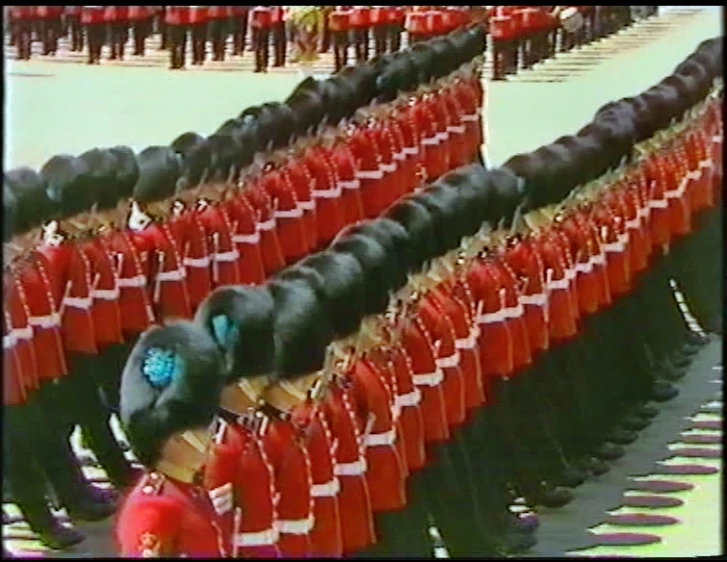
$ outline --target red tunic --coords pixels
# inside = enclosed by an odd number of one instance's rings
[[[27,397],[27,392],[23,380],[23,375],[18,355],[16,351],[16,339],[12,328],[7,310],[4,311],[3,332],[3,405],[8,406],[13,406],[23,404]]]
[[[254,285],[264,283],[266,277],[261,250],[261,239],[254,207],[243,193],[223,203],[224,209],[230,220],[232,232],[232,239],[240,255],[238,262],[238,276],[241,284]]]
[[[557,242],[553,238],[553,234],[549,231],[543,233],[538,240],[539,247],[546,273],[546,286],[548,293],[548,301],[549,333],[551,341],[556,342],[566,341],[575,336],[576,332],[575,318],[569,293],[569,281],[566,275],[567,265]]]
[[[206,232],[197,213],[191,210],[187,210],[180,215],[169,220],[168,225],[171,232],[180,251],[186,275],[186,285],[190,301],[191,310],[195,311],[213,288],[210,267],[210,261],[213,256],[212,251],[208,243]]]
[[[524,317],[524,309],[520,301],[520,290],[515,274],[500,255],[495,261],[496,270],[502,281],[502,286],[505,290],[505,306],[503,310],[513,339],[513,361],[515,372],[532,365],[532,357],[527,330]]]
[[[272,419],[262,440],[264,449],[274,469],[276,489],[280,495],[276,525],[279,532],[278,548],[284,557],[307,557],[312,553],[311,532],[314,526],[313,501],[311,494],[312,482],[311,465],[308,452],[299,432],[291,422],[278,419]]]
[[[574,214],[564,219],[562,229],[569,241],[571,252],[575,259],[575,268],[577,273],[576,284],[580,310],[584,315],[595,313],[599,307],[599,280],[597,275],[594,271],[594,263],[593,259],[598,249],[593,247],[587,231],[579,222]]]
[[[657,155],[651,157],[646,160],[644,170],[646,174],[649,190],[649,201],[651,228],[651,236],[654,244],[658,247],[662,247],[669,244],[671,237],[671,232],[669,214],[669,203],[666,197],[667,186],[666,167],[663,159]]]
[[[299,260],[307,254],[308,249],[303,218],[303,210],[299,207],[295,191],[278,170],[271,170],[264,174],[260,181],[261,188],[265,190],[272,201],[276,226],[276,231],[285,262],[288,266]]]
[[[265,558],[276,557],[279,553],[277,548],[278,532],[275,523],[277,519],[275,477],[274,470],[265,453],[257,435],[235,423],[229,423],[219,418],[217,423],[216,442],[210,461],[206,467],[205,484],[223,517],[227,551],[232,553],[236,547],[238,556],[248,558]],[[239,517],[239,527],[235,529],[236,517]]]
[[[311,193],[316,203],[317,232],[318,236],[316,248],[326,247],[344,227],[344,213],[341,198],[341,192],[336,175],[336,170],[330,158],[330,152],[324,147],[319,145],[306,149],[302,160],[314,182],[314,186]]]
[[[198,218],[206,234],[208,247],[210,252],[213,287],[229,285],[235,285],[239,283],[239,265],[240,255],[232,238],[232,226],[227,215],[216,205],[208,205],[197,208]]]
[[[366,127],[354,129],[348,141],[348,145],[353,155],[356,168],[355,176],[360,182],[362,203],[365,215],[368,219],[378,217],[384,209],[383,179],[384,173],[380,167],[381,158],[379,154],[379,150],[373,131]]]
[[[397,437],[391,406],[393,400],[384,381],[384,377],[370,360],[364,357],[355,362],[349,371],[355,402],[355,409],[361,426],[366,429],[372,418],[369,432],[364,431],[363,442],[365,449],[367,469],[366,475],[373,511],[399,511],[406,505],[406,495],[404,483],[404,468],[395,444]]]
[[[4,310],[7,316],[6,320],[7,328],[11,331],[8,335],[13,344],[14,355],[17,362],[17,373],[25,389],[29,392],[36,391],[39,387],[40,383],[33,339],[34,335],[30,320],[31,313],[26,300],[25,293],[17,275],[9,271],[4,274]]]
[[[272,16],[270,8],[265,6],[255,6],[250,13],[250,26],[254,29],[258,29],[269,28],[272,23]]]
[[[167,478],[159,473],[153,472],[145,475],[126,497],[118,513],[115,530],[115,536],[121,557],[165,557],[216,558],[227,556],[222,518],[218,515],[204,489]]]
[[[366,457],[360,442],[361,436],[355,413],[345,390],[334,384],[329,390],[322,406],[325,415],[335,443],[335,463],[334,471],[340,484],[339,501],[339,513],[342,524],[341,531],[343,550],[344,554],[353,554],[376,542],[374,530],[372,508],[366,476]]]
[[[316,201],[313,196],[314,180],[307,167],[297,158],[290,158],[281,170],[281,172],[286,183],[294,191],[298,206],[302,211],[302,220],[305,237],[303,241],[307,253],[314,250],[317,246],[318,235],[317,228],[317,224]]]
[[[413,113],[410,107],[405,107],[396,112],[394,118],[401,132],[403,144],[401,152],[404,157],[404,161],[400,165],[404,171],[402,185],[401,189],[403,193],[412,193],[420,184],[419,169],[423,166],[421,158],[421,151],[419,145],[420,134],[413,117]]]
[[[332,161],[335,168],[338,179],[338,186],[341,192],[341,204],[343,215],[343,221],[345,225],[350,225],[364,219],[365,215],[361,191],[361,181],[356,175],[358,170],[354,160],[354,156],[349,146],[343,142],[337,142],[333,147],[331,153]]]
[[[300,404],[293,413],[293,419],[302,427],[306,427],[307,439],[306,446],[310,456],[312,483],[311,494],[314,503],[313,510],[315,523],[311,532],[312,554],[316,556],[340,558],[343,554],[342,531],[338,497],[340,489],[339,481],[335,473],[336,443],[323,413],[318,407],[310,404]]]
[[[257,219],[257,228],[260,235],[260,250],[266,277],[271,276],[285,266],[285,261],[276,229],[276,220],[274,215],[273,202],[266,190],[259,183],[246,190],[246,199],[254,209]]]

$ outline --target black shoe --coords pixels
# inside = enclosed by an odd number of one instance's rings
[[[579,468],[571,465],[567,467],[559,477],[558,480],[559,485],[569,488],[574,488],[579,486],[585,482],[587,478],[587,473]]]
[[[690,331],[687,335],[686,339],[687,343],[701,347],[709,343],[709,337],[698,334],[700,333]]]
[[[115,512],[116,508],[116,503],[111,501],[101,501],[90,499],[80,500],[76,505],[70,506],[66,506],[69,515],[72,519],[90,522],[99,521],[107,518]]]
[[[702,347],[702,345],[696,343],[692,343],[687,341],[687,343],[683,344],[681,348],[678,353],[683,357],[687,359],[691,359],[697,354],[698,354]]]
[[[686,376],[687,372],[686,368],[682,368],[678,366],[667,360],[662,365],[659,371],[660,378],[666,381],[673,382],[678,381],[682,379]]]
[[[686,370],[690,366],[692,362],[692,358],[688,356],[684,353],[678,353],[671,357],[670,362],[672,366],[680,370]]]
[[[673,399],[680,394],[679,390],[674,385],[666,381],[658,380],[653,382],[651,397],[658,402],[666,402]]]
[[[610,471],[610,466],[603,460],[590,456],[586,456],[579,462],[579,466],[590,473],[592,475],[597,477],[607,473]]]
[[[574,497],[571,491],[565,488],[559,487],[554,487],[552,488],[546,488],[542,489],[532,496],[527,496],[527,501],[529,505],[534,506],[540,505],[541,506],[551,508],[559,508],[564,506],[571,502],[574,498]]]
[[[655,418],[659,414],[659,409],[654,406],[650,404],[642,404],[633,408],[631,413],[637,416],[651,419]]]
[[[597,447],[592,453],[595,458],[605,461],[613,461],[622,458],[625,454],[624,448],[620,446],[606,441]]]
[[[609,441],[618,445],[625,445],[630,444],[634,442],[638,439],[638,433],[625,429],[618,428],[614,428],[607,433],[606,438]]]
[[[538,529],[540,524],[538,516],[534,513],[530,513],[532,514],[527,514],[518,516],[513,514],[514,516],[514,524],[516,529],[521,533],[534,533]]]
[[[537,542],[535,536],[531,533],[522,533],[510,530],[504,533],[501,537],[499,547],[506,554],[515,554],[525,552],[533,548]]]
[[[629,414],[622,419],[619,423],[618,426],[624,429],[629,430],[636,431],[643,430],[651,424],[651,419],[649,418],[631,414]]]
[[[44,545],[54,550],[65,550],[85,540],[85,536],[77,530],[71,527],[67,527],[56,521],[56,522],[51,528],[42,530],[38,532],[39,538]]]

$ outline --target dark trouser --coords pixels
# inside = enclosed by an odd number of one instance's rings
[[[280,22],[272,25],[272,37],[274,52],[274,67],[281,67],[285,65],[287,46],[286,27],[284,22]]]
[[[130,476],[130,465],[112,431],[110,425],[111,412],[103,402],[94,375],[98,376],[105,365],[102,357],[75,355],[69,358],[70,374],[60,380],[58,384],[53,385],[51,396],[45,395],[44,410],[55,422],[61,433],[68,439],[77,424],[81,427],[90,447],[111,481],[117,486],[128,485]]]
[[[31,40],[32,34],[31,23],[27,20],[20,20],[15,23],[17,50],[17,56],[18,60],[29,60],[31,55],[31,47],[32,43]]]
[[[75,15],[73,16],[68,16],[67,21],[70,33],[71,41],[71,50],[75,52],[83,51],[84,44],[83,31],[80,20],[80,16]]]
[[[374,519],[377,543],[370,547],[366,551],[355,556],[357,558],[380,558],[416,556],[430,557],[432,550],[428,537],[428,528],[426,514],[422,509],[412,509],[408,506],[403,510],[396,512],[381,512],[375,514]]]
[[[225,19],[211,20],[208,25],[208,32],[212,44],[213,60],[218,61],[223,61],[225,53],[227,34],[227,23]]]
[[[46,422],[39,413],[36,405],[32,399],[29,404],[5,406],[3,410],[3,462],[4,478],[7,482],[14,500],[33,531],[38,532],[50,530],[57,524],[50,510],[46,497],[46,475],[38,461],[33,446],[33,441],[38,438],[35,434]]]
[[[60,18],[56,18],[52,19],[44,19],[40,20],[40,34],[43,45],[43,54],[46,55],[55,54],[57,50],[61,27],[61,23]]]
[[[169,36],[170,57],[171,63],[170,67],[173,69],[180,69],[184,67],[185,63],[187,39],[187,27],[183,25],[167,25],[166,29]]]
[[[163,7],[162,10],[158,16],[157,15],[156,24],[158,32],[161,36],[161,40],[159,49],[164,50],[168,48],[170,43],[169,39],[170,31],[170,25],[165,22],[165,11]]]
[[[233,55],[240,55],[244,52],[246,45],[249,12],[246,11],[238,17],[233,17],[230,19],[233,38]]]
[[[332,36],[334,48],[335,68],[334,72],[337,72],[348,64],[348,51],[350,43],[348,30],[342,31],[332,31]]]
[[[135,21],[133,27],[134,49],[133,55],[138,56],[145,56],[145,46],[146,40],[151,33],[152,27],[152,21],[148,19]]]
[[[375,54],[378,56],[385,54],[387,51],[388,27],[387,24],[380,24],[373,26],[373,33],[375,45]]]
[[[329,26],[328,16],[325,13],[324,20],[323,29],[320,48],[320,53],[325,53],[329,51],[331,47],[332,41],[332,35],[333,33]]]
[[[399,51],[401,47],[401,39],[404,29],[403,25],[400,21],[399,23],[392,23],[388,25],[388,32],[391,52],[395,53]]]
[[[88,58],[88,63],[91,64],[100,62],[101,52],[105,39],[105,32],[106,34],[105,24],[102,23],[86,24],[86,31],[89,55]]]
[[[513,72],[513,66],[517,66],[517,42],[513,40],[493,40],[493,80],[504,80],[506,75]]]
[[[368,61],[369,51],[369,27],[365,28],[355,28],[353,31],[353,36],[355,51],[356,62],[360,63]]]
[[[255,72],[259,72],[266,71],[269,63],[269,50],[270,28],[257,28],[253,30],[253,46],[255,53]]]
[[[128,38],[128,24],[125,22],[116,22],[108,24],[108,32],[111,49],[110,60],[123,60],[124,50],[125,45]]]
[[[13,429],[15,433],[24,437],[28,447],[51,483],[60,502],[68,509],[77,506],[82,502],[91,499],[91,486],[84,475],[58,419],[57,412],[60,408],[72,408],[76,405],[57,404],[56,391],[57,385],[51,382],[45,382],[34,396],[30,396],[22,410],[22,414],[17,414],[16,422],[24,427],[24,432],[17,428]]]
[[[206,23],[196,23],[191,25],[190,26],[190,33],[192,42],[193,56],[192,64],[201,65],[205,62],[206,52],[207,26]]]

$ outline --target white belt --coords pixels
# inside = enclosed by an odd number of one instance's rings
[[[455,345],[457,349],[468,350],[474,349],[477,344],[477,339],[474,333],[470,333],[470,334],[467,338],[455,339]]]
[[[278,520],[274,522],[275,527],[280,533],[296,535],[306,535],[311,531],[314,525],[314,518],[311,513],[307,518],[295,520]]]
[[[337,188],[333,188],[326,190],[313,190],[311,195],[315,198],[324,199],[334,199],[340,197],[341,193],[340,189],[336,187]]]
[[[382,162],[379,166],[380,170],[384,173],[393,173],[397,170],[397,166],[396,163],[392,163],[388,164]]]
[[[623,244],[625,248],[630,239],[627,231],[626,233],[620,234],[617,237],[619,242]]]
[[[16,343],[16,339],[14,335],[11,330],[11,333],[3,336],[3,349],[8,349],[12,348],[15,344]]]
[[[355,176],[358,179],[370,179],[377,180],[383,178],[383,171],[380,169],[376,170],[360,170],[356,171]]]
[[[716,143],[722,142],[723,138],[723,136],[719,134],[718,135],[714,135],[712,138],[712,141]]]
[[[209,255],[201,258],[197,258],[185,257],[183,260],[183,264],[188,267],[200,268],[204,268],[209,267]]]
[[[60,316],[57,312],[52,314],[43,316],[33,316],[29,317],[29,324],[36,327],[43,328],[50,328],[58,326],[60,323]]]
[[[239,547],[248,547],[273,545],[278,542],[279,534],[277,529],[271,528],[263,531],[239,533],[234,536],[235,545]]]
[[[422,139],[421,144],[424,146],[438,146],[440,143],[440,138],[437,133],[435,136]]]
[[[301,218],[303,215],[303,210],[299,207],[295,207],[294,209],[286,210],[275,210],[274,213],[275,218]]]
[[[411,156],[419,154],[419,148],[417,147],[404,147],[402,151],[404,153],[403,154]]]
[[[351,180],[342,180],[338,182],[338,187],[341,189],[356,190],[360,189],[360,180],[356,179]]]
[[[364,442],[365,446],[369,447],[382,446],[389,446],[394,444],[396,439],[396,434],[394,428],[382,433],[369,434],[365,436]]]
[[[641,208],[638,209],[637,213],[640,218],[647,218],[650,214],[650,209],[648,206]]]
[[[694,170],[688,171],[686,175],[687,179],[695,180],[695,181],[700,179],[702,174],[702,173],[701,169],[698,169]]]
[[[625,249],[625,245],[622,240],[616,242],[603,244],[602,246],[605,252],[612,253],[622,253]]]
[[[401,152],[397,152],[392,154],[393,159],[397,161],[405,161],[406,159],[406,153],[403,149]]]
[[[465,132],[465,127],[462,125],[452,125],[447,127],[447,131],[450,133],[457,134],[464,134]]]
[[[597,255],[592,257],[591,259],[594,265],[605,265],[606,261],[605,260],[605,254],[601,253]]]
[[[304,210],[305,211],[312,211],[316,209],[315,199],[312,199],[308,201],[299,201],[298,204],[299,208]]]
[[[118,299],[120,294],[118,287],[112,289],[93,289],[91,293],[92,298],[96,299],[103,300],[113,301]]]
[[[651,200],[648,204],[649,208],[656,209],[664,209],[668,207],[668,203],[665,198],[661,200]]]
[[[334,476],[331,480],[323,484],[314,484],[311,488],[311,497],[334,497],[339,493],[340,487],[338,479]]]
[[[706,160],[701,160],[699,163],[699,167],[702,168],[710,168],[714,165],[712,159],[704,159]]]
[[[472,330],[472,336],[477,339],[478,339],[481,334],[481,331],[478,324],[475,324],[475,325]]]
[[[479,118],[479,114],[477,113],[473,114],[462,115],[461,120],[463,122],[476,122]]]
[[[637,217],[636,219],[628,220],[624,223],[628,229],[639,229],[641,224],[641,220]]]
[[[256,228],[260,231],[269,231],[274,229],[276,225],[274,217],[269,219],[263,222],[258,223]]]
[[[129,278],[119,278],[118,283],[118,287],[144,287],[147,282],[146,277],[144,274]]]
[[[589,261],[585,263],[576,263],[575,267],[576,271],[583,273],[588,273],[592,272],[594,265],[593,259],[589,259]]]
[[[33,330],[31,326],[27,326],[24,328],[17,328],[12,330],[12,335],[15,340],[32,340],[33,336]]]
[[[338,476],[359,476],[365,474],[367,466],[365,458],[360,458],[359,460],[348,463],[337,463],[334,468],[334,474]]]
[[[66,307],[78,308],[81,309],[86,310],[90,308],[92,304],[92,299],[89,295],[89,297],[65,297],[63,300],[63,306]]]
[[[530,305],[542,307],[547,305],[547,295],[544,293],[536,293],[531,295],[521,295],[519,298],[520,303],[524,305]]]
[[[502,309],[506,319],[512,319],[517,318],[523,315],[524,311],[522,304],[519,304],[515,306]]]
[[[565,270],[565,276],[569,281],[574,280],[576,276],[576,272],[575,269],[573,269],[569,268]]]
[[[441,368],[437,368],[436,372],[424,374],[413,374],[413,383],[417,386],[428,386],[433,387],[439,385],[442,381],[444,376]]]
[[[220,262],[234,262],[238,260],[240,256],[239,252],[235,249],[229,251],[217,253],[214,256],[215,261]]]
[[[233,242],[243,244],[258,244],[260,240],[259,232],[256,232],[252,234],[237,234],[232,236]]]
[[[176,269],[178,270],[165,271],[157,273],[157,281],[183,281],[186,277],[186,271],[183,269]]]
[[[449,136],[449,133],[445,131],[446,132],[440,132],[436,133],[437,138],[441,141],[445,141],[448,140]]]
[[[438,367],[442,369],[447,368],[453,368],[458,366],[460,362],[460,355],[458,351],[454,351],[456,352],[451,355],[446,357],[437,358],[435,362]]]
[[[501,322],[508,319],[504,308],[500,310],[495,312],[485,313],[478,317],[478,324],[488,324],[497,322]]]
[[[567,290],[569,286],[569,282],[567,278],[563,276],[563,278],[556,280],[552,280],[547,284],[547,288],[549,291],[556,290]]]
[[[392,417],[395,423],[400,418],[401,408],[400,404],[396,401],[396,397],[394,397],[394,401],[392,405],[391,404],[391,409]]]
[[[420,403],[421,399],[421,392],[416,387],[414,390],[408,393],[401,395],[397,395],[395,398],[395,402],[400,408],[405,407],[412,407],[416,406]]]

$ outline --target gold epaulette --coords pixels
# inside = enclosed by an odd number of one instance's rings
[[[145,495],[152,496],[156,496],[160,494],[163,488],[166,477],[158,471],[147,472],[142,483],[141,491]]]

